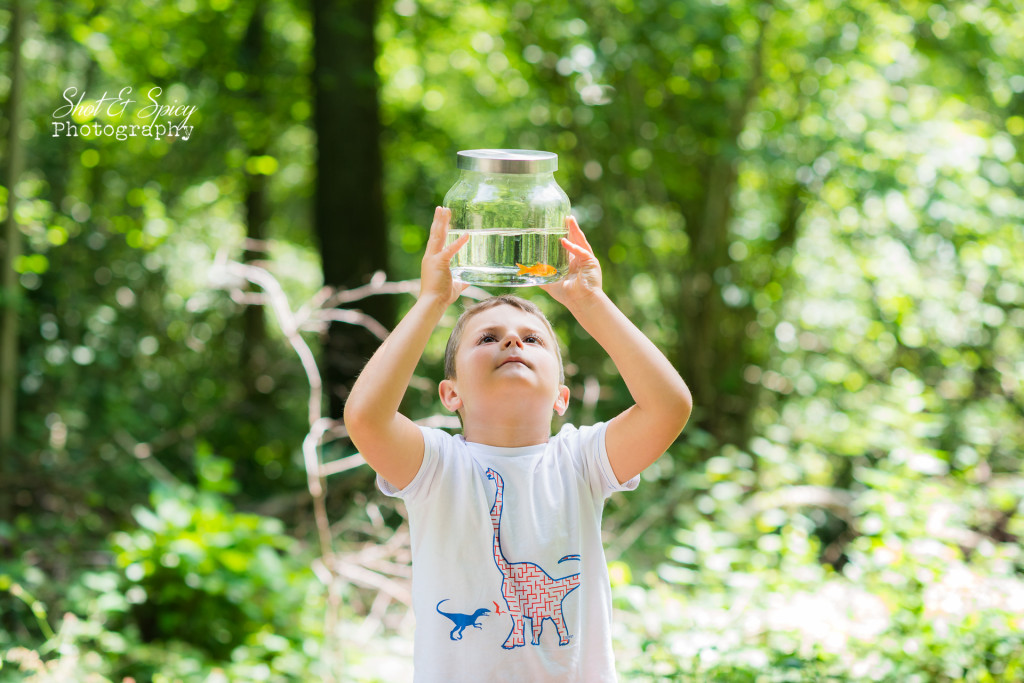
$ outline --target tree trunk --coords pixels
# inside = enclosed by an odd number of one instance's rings
[[[16,217],[17,196],[15,190],[23,165],[23,146],[19,133],[23,116],[24,71],[21,54],[23,36],[24,14],[20,0],[12,0],[9,44],[11,51],[11,83],[7,105],[8,130],[4,179],[7,190],[7,216],[4,228],[4,237],[0,247],[0,278],[0,374],[0,455],[0,481],[6,479],[6,470],[13,466],[8,455],[13,452],[17,417],[19,310],[22,300],[17,274],[14,269],[16,260],[21,252],[21,236]],[[9,505],[10,496],[2,495],[2,506]],[[0,518],[8,518],[8,510],[0,509]]]
[[[719,151],[716,156],[707,159],[700,177],[705,179],[703,204],[682,202],[691,246],[690,270],[684,277],[679,299],[675,307],[679,319],[685,321],[674,356],[674,361],[691,384],[696,410],[697,424],[715,437],[718,443],[744,443],[748,435],[754,402],[743,381],[743,369],[754,360],[746,334],[749,312],[724,306],[718,274],[733,263],[728,251],[730,240],[729,229],[733,213],[732,202],[737,186],[739,160],[733,152]],[[736,142],[743,130],[747,116],[762,85],[765,31],[770,8],[767,4],[758,17],[759,33],[751,55],[751,74],[744,92],[729,113],[727,127],[724,131],[722,149],[738,149]]]
[[[681,328],[680,341],[673,360],[691,385],[697,410],[695,415],[697,424],[715,437],[718,443],[734,443],[746,416],[742,398],[735,393],[737,388],[729,376],[741,373],[747,359],[743,343],[734,345],[723,341],[723,337],[737,334],[731,319],[736,313],[723,304],[721,286],[716,274],[731,263],[728,253],[730,220],[732,215],[731,203],[736,183],[735,161],[724,157],[716,157],[708,161],[706,193],[706,197],[695,218],[687,215],[687,229],[690,236],[692,254],[689,271],[683,277],[683,285],[676,308],[679,319],[687,322]]]
[[[244,310],[244,333],[240,356],[240,364],[246,387],[250,394],[255,387],[257,379],[266,368],[266,327],[263,306],[247,306]],[[266,175],[258,174],[247,174],[247,187],[245,204],[246,214],[246,231],[249,244],[243,256],[246,263],[266,258],[260,244],[266,240],[267,209],[266,204]],[[250,155],[258,155],[262,153],[250,151]]]
[[[314,60],[314,123],[317,133],[317,177],[314,214],[315,228],[319,240],[325,285],[337,288],[348,288],[364,284],[375,271],[386,270],[388,245],[383,200],[377,75],[375,69],[376,47],[374,37],[376,0],[313,0]],[[339,419],[352,382],[380,342],[363,328],[334,322],[329,329],[324,353],[325,387],[330,400],[329,415]],[[394,320],[393,298],[380,295],[363,301],[362,310],[390,328]]]
[[[266,111],[266,83],[268,54],[265,49],[266,24],[266,3],[262,0],[256,0],[247,29],[239,48],[239,62],[247,76],[246,96],[254,111]],[[267,364],[265,315],[263,306],[246,306],[243,315],[244,332],[240,355],[240,371],[249,397],[257,396],[257,379],[265,372]],[[266,258],[263,244],[267,238],[266,225],[269,217],[266,198],[267,176],[258,169],[247,169],[246,176],[245,219],[248,242],[243,261],[248,262]],[[265,124],[254,131],[246,142],[249,158],[265,155],[269,137]]]

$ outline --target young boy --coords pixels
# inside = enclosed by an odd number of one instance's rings
[[[553,413],[563,414],[569,401],[557,341],[548,321],[533,304],[517,297],[495,297],[468,308],[455,326],[446,352],[445,375],[439,389],[443,405],[461,416],[462,436],[418,426],[397,411],[413,372],[436,324],[466,286],[452,280],[448,264],[467,237],[445,246],[451,212],[437,208],[421,267],[421,291],[417,302],[365,366],[346,403],[344,419],[351,438],[378,476],[378,485],[386,494],[403,498],[409,511],[413,560],[413,606],[417,621],[414,649],[415,680],[429,683],[460,681],[576,681],[590,683],[616,680],[610,633],[611,595],[600,532],[603,503],[612,492],[635,489],[639,473],[657,459],[681,432],[693,407],[689,390],[669,361],[602,291],[600,265],[574,218],[567,219],[568,237],[561,242],[571,256],[567,277],[542,288],[566,307],[611,357],[636,403],[609,422],[578,428],[567,425],[551,437]]]

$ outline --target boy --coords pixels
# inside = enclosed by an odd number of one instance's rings
[[[635,489],[639,473],[659,457],[681,432],[693,407],[689,389],[666,358],[602,291],[600,265],[574,218],[567,219],[568,238],[561,241],[571,257],[566,278],[541,287],[565,306],[610,355],[636,403],[609,422],[580,428],[568,425],[551,437],[552,413],[564,414],[570,394],[561,377],[561,359],[551,326],[533,304],[513,296],[486,300],[468,309],[456,324],[446,352],[446,377],[438,387],[443,405],[461,416],[462,436],[417,426],[397,410],[434,326],[467,285],[453,282],[448,263],[469,237],[445,246],[451,212],[437,207],[421,267],[421,290],[418,301],[368,362],[348,398],[343,418],[354,444],[377,473],[381,491],[404,499],[409,510],[413,559],[413,605],[417,620],[414,653],[415,681],[577,681],[589,683],[616,680],[610,633],[611,594],[599,528],[604,500],[614,491]]]

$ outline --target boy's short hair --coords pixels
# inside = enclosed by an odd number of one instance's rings
[[[554,347],[559,366],[559,384],[565,384],[564,370],[560,347],[558,340],[550,323],[541,310],[534,303],[515,295],[508,294],[494,296],[480,301],[466,308],[461,314],[453,328],[446,347],[444,359],[444,373],[446,379],[456,379],[455,362],[456,353],[467,323],[475,314],[499,305],[510,305],[535,316],[542,321]]]

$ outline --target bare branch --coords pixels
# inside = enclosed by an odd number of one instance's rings
[[[269,253],[272,241],[256,239],[251,237],[246,237],[243,242],[243,246],[246,251],[253,252],[258,252]]]
[[[849,510],[854,500],[854,495],[846,490],[809,485],[796,485],[769,492],[758,493],[751,498],[745,506],[750,512],[755,513],[775,508],[796,507],[816,507],[828,509],[849,524],[853,525],[853,516]]]
[[[347,579],[353,583],[387,593],[394,599],[407,605],[411,604],[411,591],[406,585],[352,562],[343,560],[336,563],[335,571],[342,577]]]
[[[368,284],[353,289],[336,291],[333,295],[324,302],[324,307],[334,307],[362,299],[373,295],[403,293],[418,294],[420,286],[419,279],[413,280],[385,282],[382,271],[377,271]]]
[[[417,424],[425,427],[440,428],[451,428],[456,429],[462,426],[457,416],[434,415],[413,421]]]
[[[252,292],[248,292],[240,290],[233,290],[228,294],[233,302],[243,306],[254,305],[266,305],[267,301],[265,297],[261,294]]]
[[[356,310],[332,308],[319,310],[313,316],[315,320],[324,322],[333,321],[348,323],[362,326],[382,341],[388,336],[389,332],[386,327],[370,316],[366,314]],[[326,328],[326,323],[321,326]]]
[[[122,429],[114,433],[113,437],[115,442],[123,449],[135,457],[146,471],[156,480],[167,485],[178,485],[182,482],[162,464],[153,454],[153,448],[151,444],[137,441],[126,431]]]
[[[360,454],[357,453],[331,462],[325,463],[321,469],[323,476],[326,477],[353,469],[367,463]]]
[[[381,294],[410,293],[418,295],[420,288],[420,280],[416,279],[401,281],[388,282],[384,280],[382,271],[377,271],[368,284],[349,290],[340,290],[324,302],[324,307],[333,307],[359,300],[371,296]],[[479,287],[472,286],[463,291],[462,296],[477,300],[485,299],[491,297],[490,293]]]
[[[325,477],[353,469],[366,463],[360,454],[358,453],[321,465],[321,474]],[[434,415],[414,421],[416,424],[428,427],[447,428],[457,428],[461,426],[457,416]]]

